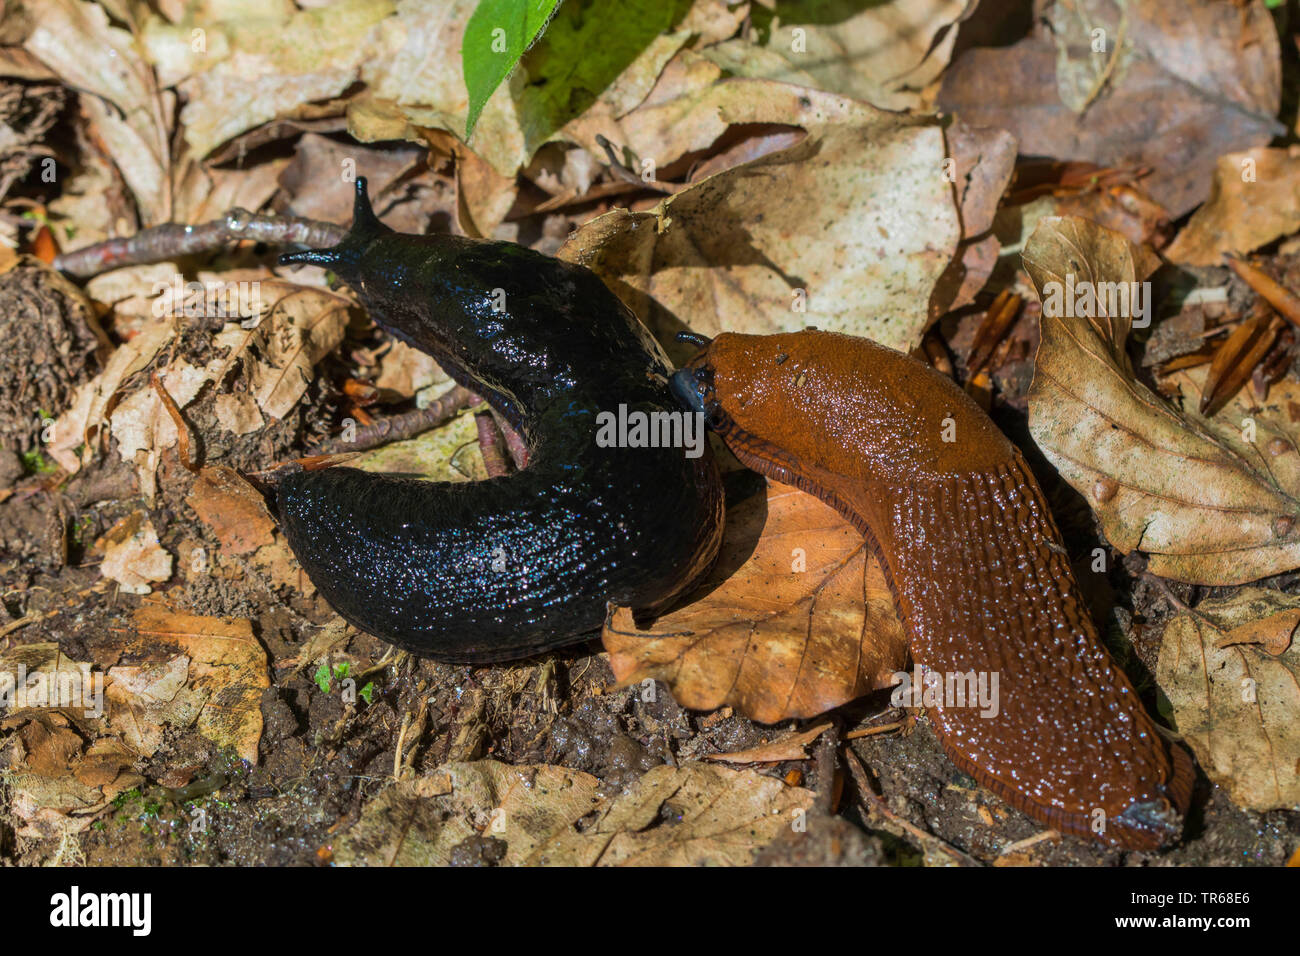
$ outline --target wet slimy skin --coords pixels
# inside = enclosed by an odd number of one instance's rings
[[[679,447],[609,447],[598,439],[598,416],[624,405],[632,411],[681,413],[667,386],[672,367],[649,333],[592,272],[514,244],[441,235],[401,235],[380,224],[370,208],[363,179],[358,179],[353,225],[344,240],[333,248],[286,254],[280,261],[328,267],[353,289],[377,325],[436,358],[452,378],[481,395],[522,434],[530,450],[528,467],[507,476],[469,483],[442,483],[339,468],[297,472],[282,479],[276,493],[281,522],[297,559],[330,605],[355,626],[420,656],[455,662],[488,662],[519,658],[583,639],[604,622],[607,600],[649,611],[669,603],[705,574],[716,556],[723,525],[722,487],[707,444],[695,458]]]
[[[917,664],[941,674],[997,673],[1000,697],[995,717],[945,701],[927,710],[945,750],[957,766],[1030,815],[1058,829],[1122,847],[1152,849],[1179,838],[1195,774],[1189,754],[1163,739],[1128,680],[1104,649],[1071,572],[1068,557],[1041,490],[1019,452],[961,389],[925,364],[861,338],[810,330],[778,336],[720,335],[672,379],[674,390],[687,405],[701,411],[744,465],[809,491],[835,507],[859,528],[882,561]]]

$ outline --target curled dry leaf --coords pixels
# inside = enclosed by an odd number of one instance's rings
[[[1222,264],[1223,252],[1248,253],[1280,237],[1290,235],[1300,228],[1300,148],[1293,145],[1289,150],[1262,147],[1218,158],[1209,200],[1196,211],[1165,253],[1171,261],[1187,265],[1211,266]]]
[[[154,323],[117,348],[108,359],[103,370],[91,381],[80,387],[74,395],[71,405],[55,422],[53,441],[45,447],[50,456],[69,473],[74,473],[92,457],[101,427],[120,400],[120,390],[127,379],[150,364],[172,333],[167,323]]]
[[[88,93],[81,101],[94,124],[97,142],[107,150],[140,205],[145,225],[155,225],[172,219],[170,137],[175,95],[162,92],[132,33],[111,25],[104,6],[78,0],[33,0],[23,6],[33,26],[24,46],[72,88]]]
[[[1119,312],[1088,318],[1052,312],[1046,283],[1065,284],[1067,275],[1097,283],[1133,282],[1147,275],[1147,257],[1118,235],[1083,219],[1043,219],[1024,249],[1024,264],[1045,302],[1035,374],[1028,398],[1030,431],[1048,459],[1097,512],[1109,542],[1126,554],[1138,549],[1150,558],[1149,569],[1158,576],[1209,585],[1240,584],[1300,566],[1300,440],[1290,409],[1300,387],[1288,380],[1275,385],[1266,404],[1253,408],[1245,390],[1211,419],[1196,414],[1206,370],[1202,367],[1177,372],[1169,379],[1180,392],[1168,403],[1135,379],[1124,348],[1132,320]]]
[[[255,764],[263,725],[260,703],[262,692],[270,685],[265,651],[252,633],[252,622],[175,613],[158,604],[144,604],[134,611],[129,626],[112,628],[126,641],[138,641],[147,648],[152,661],[141,665],[110,668],[106,693],[110,702],[109,721],[136,748],[148,756],[161,743],[163,726],[194,727],[197,732],[224,747],[231,747],[243,759]]]
[[[258,357],[249,367],[250,389],[261,410],[273,418],[283,418],[297,402],[312,379],[313,366],[342,342],[351,306],[350,300],[321,289],[299,287],[283,282],[263,282],[263,294],[273,303],[267,316],[224,360],[223,369],[238,358],[244,358],[247,348],[256,345]]]
[[[893,685],[893,674],[906,667],[906,643],[883,573],[859,532],[828,505],[797,489],[769,481],[767,494],[750,497],[729,512],[722,552],[713,572],[687,605],[659,618],[650,630],[637,630],[628,609],[615,609],[601,634],[615,676],[622,686],[651,678],[665,681],[680,705],[706,711],[729,705],[749,718],[766,723],[814,716],[877,689]]]
[[[1014,170],[1017,150],[1015,138],[1004,130],[972,127],[955,119],[945,132],[962,228],[962,242],[958,253],[936,284],[931,296],[930,313],[935,317],[971,304],[990,276],[997,262],[1000,245],[995,234],[990,233],[1000,203]]]
[[[1282,328],[1282,320],[1265,315],[1257,315],[1245,319],[1216,350],[1207,373],[1198,407],[1199,414],[1212,417],[1243,387],[1273,347]]]
[[[675,194],[647,212],[612,211],[581,226],[558,255],[594,269],[665,341],[685,325],[706,336],[728,328],[756,333],[798,329],[808,325],[863,335],[903,350],[915,345],[928,321],[927,297],[950,261],[962,232],[950,183],[942,175],[946,151],[941,129],[931,122],[878,111],[854,101],[758,80],[731,80],[716,86],[727,105],[721,116],[729,123],[770,122],[774,98],[804,103],[785,112],[808,131],[802,141],[710,177]]]
[[[1277,656],[1248,639],[1276,640],[1272,635],[1293,630],[1300,610],[1300,597],[1262,588],[1246,588],[1229,598],[1208,599],[1192,611],[1177,614],[1166,627],[1159,655],[1157,679],[1172,705],[1176,724],[1211,780],[1225,789],[1236,804],[1258,811],[1300,807],[1300,648],[1294,643]]]
[[[781,832],[789,828],[797,810],[806,812],[814,800],[811,792],[756,773],[692,763],[680,767],[662,766],[652,769],[624,792],[602,800],[599,780],[587,774],[550,765],[510,766],[489,760],[446,764],[427,777],[396,784],[367,805],[360,820],[337,841],[335,858],[343,864],[440,865],[466,861],[464,852],[499,853],[495,860],[505,865],[594,866],[621,865],[745,865]],[[664,818],[674,821],[673,826],[652,826]]]
[[[233,400],[215,406],[225,409],[226,421],[237,430],[262,414],[281,419],[293,408],[310,382],[314,365],[341,343],[351,306],[350,300],[330,292],[275,279],[258,282],[255,294],[268,308],[253,328],[231,321],[213,338],[216,356],[201,368],[179,359],[158,373],[175,404],[185,409],[209,384],[232,389]],[[150,500],[156,492],[155,473],[163,453],[179,442],[178,428],[148,380],[134,375],[152,364],[174,333],[172,321],[155,321],[114,352],[99,375],[76,392],[71,407],[56,420],[50,456],[73,472],[98,449],[102,426],[107,420],[121,457],[136,466],[142,493]],[[227,382],[237,371],[239,390]]]

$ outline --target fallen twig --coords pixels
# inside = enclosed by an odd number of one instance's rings
[[[467,388],[457,385],[441,395],[424,408],[388,417],[357,429],[351,440],[336,437],[325,440],[308,450],[307,457],[333,454],[346,451],[365,451],[393,441],[405,440],[445,423],[464,409],[480,402],[480,398]]]
[[[1289,322],[1296,327],[1300,327],[1300,297],[1286,288],[1259,269],[1243,259],[1228,255],[1227,260],[1231,269]]]
[[[934,854],[946,857],[956,866],[979,867],[984,866],[978,860],[949,845],[937,837],[921,829],[889,809],[885,801],[872,790],[864,768],[851,749],[846,748],[845,757],[856,786],[861,804],[869,816],[878,817],[886,829],[898,836],[910,837],[919,843],[927,858]]]
[[[475,412],[479,446],[489,478],[504,476],[508,471],[503,446],[504,440],[491,411]]]
[[[132,236],[110,239],[56,257],[52,264],[55,269],[71,276],[85,279],[116,268],[168,260],[176,257],[218,250],[238,241],[251,241],[277,245],[298,243],[314,247],[325,247],[337,244],[346,233],[345,226],[298,217],[258,215],[236,207],[219,219],[196,225],[169,223],[145,229]]]

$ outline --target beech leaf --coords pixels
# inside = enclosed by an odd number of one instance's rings
[[[1270,641],[1269,632],[1292,633],[1300,610],[1300,597],[1262,588],[1246,588],[1231,597],[1207,599],[1190,612],[1178,613],[1166,627],[1159,655],[1157,680],[1173,706],[1175,723],[1212,781],[1224,788],[1235,803],[1255,811],[1300,808],[1300,647],[1294,643],[1275,656],[1265,644],[1244,642],[1243,637]]]
[[[1053,314],[1045,303],[1035,373],[1028,397],[1030,433],[1063,478],[1086,498],[1099,517],[1107,540],[1125,554],[1138,550],[1149,556],[1149,570],[1162,577],[1209,585],[1239,584],[1300,567],[1300,437],[1289,410],[1300,395],[1300,386],[1287,380],[1276,384],[1262,407],[1253,407],[1243,391],[1210,419],[1196,413],[1207,371],[1203,366],[1176,373],[1171,380],[1180,393],[1168,403],[1135,378],[1124,350],[1132,320],[1128,315],[1104,313],[1091,317]],[[1131,282],[1145,277],[1148,257],[1119,235],[1083,219],[1048,217],[1041,221],[1023,250],[1025,266],[1043,298],[1047,282],[1065,282],[1067,274],[1093,282]]]
[[[616,609],[607,621],[602,637],[616,678],[623,686],[651,678],[665,681],[680,705],[706,711],[729,705],[754,720],[767,723],[814,716],[876,689],[891,686],[906,662],[906,643],[884,575],[859,532],[832,508],[800,490],[771,481],[766,494],[752,496],[730,511],[719,563],[694,597],[683,607],[659,618],[649,630],[637,630],[628,609]]]

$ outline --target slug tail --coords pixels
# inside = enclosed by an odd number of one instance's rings
[[[1018,451],[1010,462],[993,470],[940,476],[911,486],[886,488],[870,520],[884,539],[916,663],[942,676],[946,687],[966,675],[999,679],[989,708],[944,697],[942,705],[926,707],[945,750],[957,766],[1025,812],[1060,830],[1126,848],[1154,850],[1178,839],[1191,796],[1194,768],[1186,751],[1164,740],[1123,671],[1116,666],[1098,635],[1041,492]]]

